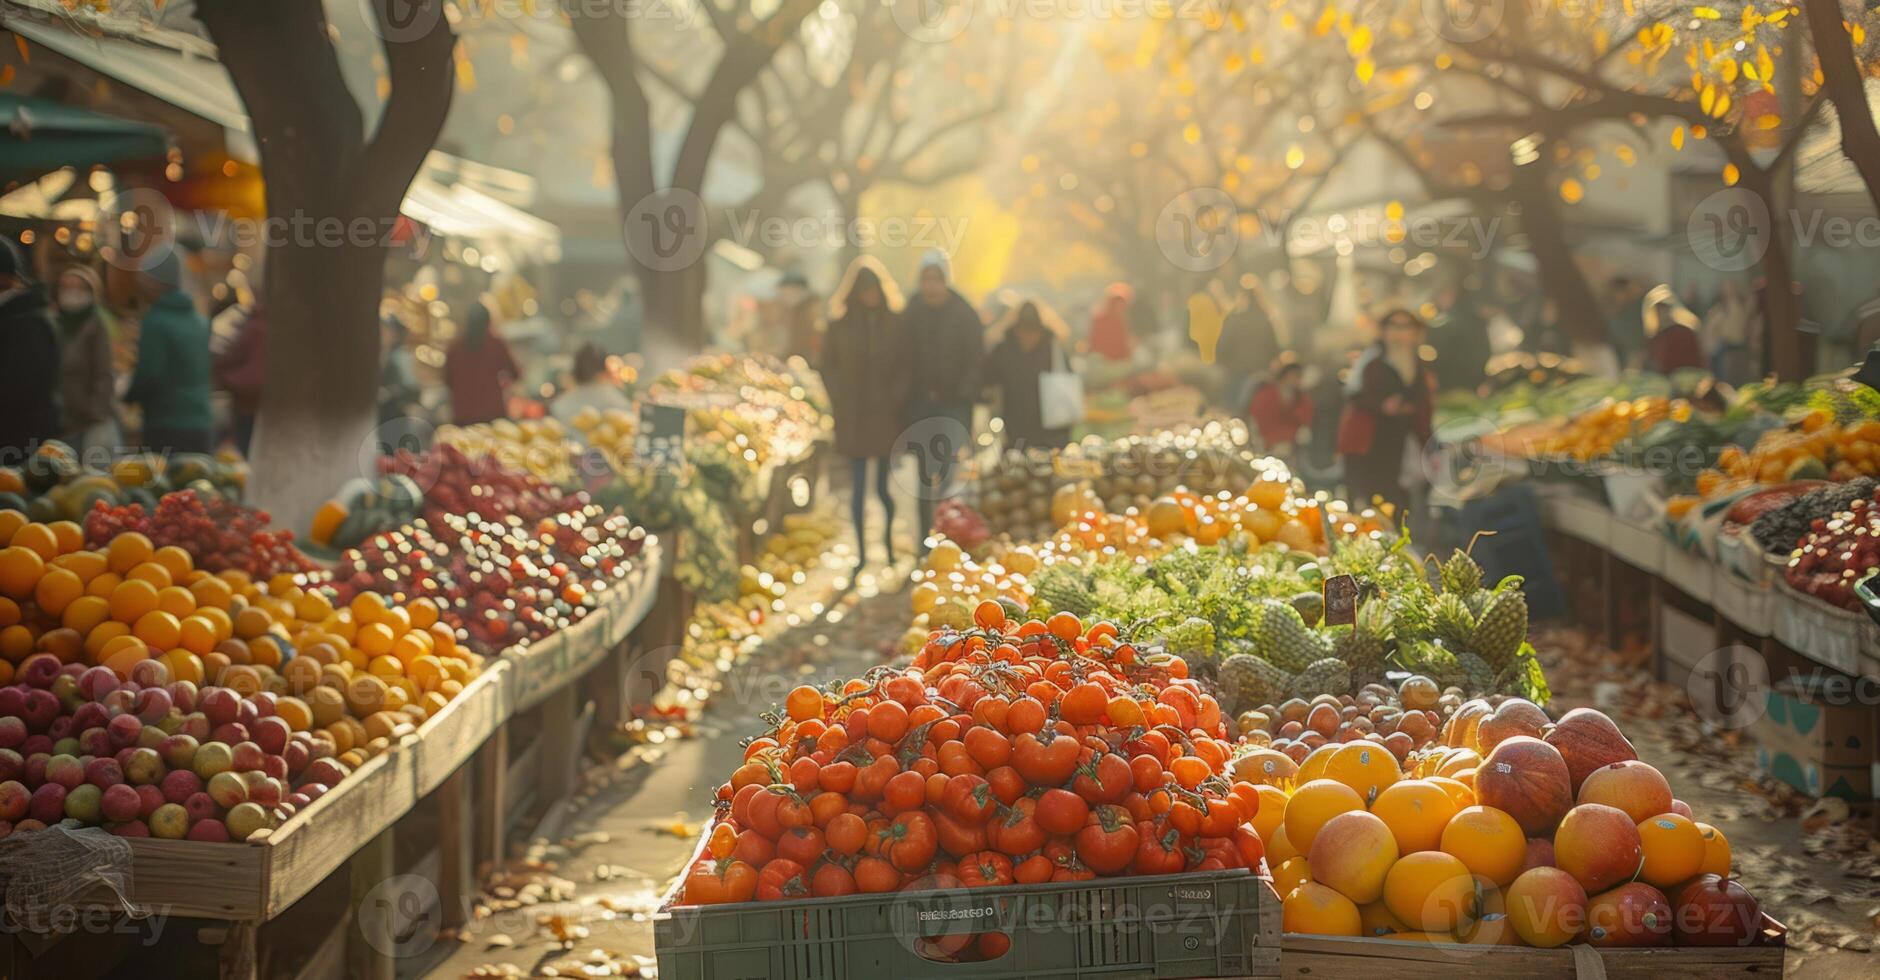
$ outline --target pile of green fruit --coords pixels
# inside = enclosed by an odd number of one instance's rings
[[[81,521],[98,501],[108,505],[139,504],[152,511],[164,493],[191,488],[202,498],[223,497],[240,500],[248,476],[245,462],[197,453],[170,454],[136,454],[109,460],[84,458],[72,447],[56,440],[43,441],[19,467],[0,467],[0,510],[18,510],[35,522]]]

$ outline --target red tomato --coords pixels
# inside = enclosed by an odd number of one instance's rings
[[[1090,803],[1116,803],[1134,787],[1134,776],[1130,764],[1121,755],[1106,751],[1092,751],[1080,764],[1072,781],[1072,789]]]
[[[959,876],[964,885],[971,887],[994,886],[1011,884],[1014,880],[1014,870],[1012,860],[1007,856],[996,851],[986,850],[962,856],[959,863]]]
[[[810,893],[808,877],[803,866],[797,862],[777,857],[765,865],[758,874],[755,896],[759,901],[769,901],[807,897]]]
[[[986,777],[995,798],[1008,807],[1012,805],[1027,792],[1030,787],[1016,769],[1010,766],[1002,766],[988,772]]]
[[[702,860],[695,863],[688,872],[684,887],[683,900],[685,904],[704,905],[747,901],[751,899],[757,887],[758,873],[749,863],[736,860]]]
[[[915,810],[898,815],[893,821],[875,832],[870,844],[871,852],[888,860],[901,872],[914,873],[924,869],[932,860],[937,849],[937,833],[932,819],[923,811]]]
[[[902,875],[894,866],[887,861],[877,857],[865,857],[857,861],[853,875],[858,889],[866,893],[880,893],[893,891],[900,887]]]
[[[1065,734],[1048,735],[1043,738],[1026,732],[1014,738],[1012,760],[1014,768],[1033,786],[1050,787],[1060,786],[1069,781],[1076,768],[1080,749],[1077,739]]]
[[[811,893],[817,897],[832,897],[853,894],[858,888],[856,881],[847,869],[836,863],[827,861],[818,865],[811,878]]]
[[[1004,816],[994,819],[987,827],[987,839],[993,848],[1013,857],[1022,856],[1038,849],[1045,843],[1047,835],[1035,819],[1036,801],[1027,797],[1016,800]]]
[[[890,778],[884,786],[883,802],[899,811],[911,810],[924,804],[926,792],[926,778],[919,773],[911,770],[901,772]]]
[[[985,822],[976,821],[964,821],[944,810],[936,810],[932,815],[938,846],[945,853],[958,857],[986,849],[988,842]]]
[[[1171,874],[1184,870],[1186,863],[1181,847],[1180,836],[1173,827],[1159,826],[1154,821],[1145,821],[1137,825],[1139,844],[1132,866],[1133,873],[1144,875]]]
[[[831,849],[844,855],[852,855],[861,851],[866,842],[868,830],[861,816],[846,812],[832,818],[824,830],[825,840]]]
[[[854,787],[859,770],[852,762],[840,760],[823,767],[819,774],[819,784],[822,789],[837,793],[849,793]]]
[[[942,806],[951,814],[966,822],[983,823],[1001,803],[994,795],[990,784],[984,777],[971,774],[951,776],[942,798]]]
[[[785,831],[778,841],[776,851],[777,857],[794,861],[805,867],[809,867],[823,856],[825,849],[824,833],[813,827],[794,827]]]
[[[1048,833],[1056,835],[1070,835],[1079,832],[1084,826],[1090,811],[1088,803],[1076,793],[1061,789],[1049,789],[1039,796],[1036,807],[1036,818],[1039,826]]]
[[[1020,884],[1034,884],[1049,881],[1057,866],[1043,852],[1031,854],[1014,866],[1014,880]]]
[[[755,868],[761,867],[775,856],[775,842],[753,829],[748,829],[739,832],[730,856],[750,864]]]
[[[1127,811],[1116,805],[1101,805],[1091,810],[1085,825],[1076,834],[1076,854],[1081,863],[1095,871],[1104,874],[1116,874],[1127,868],[1136,859],[1141,841],[1139,832],[1133,824]]]
[[[851,795],[855,799],[861,802],[871,803],[882,799],[887,782],[900,772],[900,768],[893,757],[884,755],[877,758],[858,773]]]
[[[819,781],[821,767],[812,759],[805,757],[794,760],[789,769],[789,783],[799,794],[808,795],[821,787]]]

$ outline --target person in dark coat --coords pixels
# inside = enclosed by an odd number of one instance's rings
[[[74,265],[63,269],[57,278],[54,297],[61,350],[60,391],[65,439],[88,462],[101,462],[117,449],[119,438],[111,333],[100,305],[102,286],[96,275],[86,266]]]
[[[139,325],[137,364],[123,400],[142,405],[142,445],[153,452],[206,453],[213,451],[213,419],[210,404],[211,370],[208,322],[183,286],[181,258],[172,251],[143,273],[142,293],[151,302]]]
[[[1260,379],[1271,367],[1281,352],[1276,330],[1277,316],[1256,281],[1250,279],[1234,310],[1223,321],[1216,360],[1221,369],[1224,382],[1221,393],[1224,405],[1234,409],[1244,409],[1261,383]]]
[[[981,375],[986,385],[998,390],[1007,449],[1059,449],[1069,442],[1070,428],[1044,428],[1039,377],[1057,366],[1060,357],[1066,355],[1064,333],[1047,324],[1047,317],[1035,302],[1026,301],[1013,308],[1008,315],[1002,338],[987,357]]]
[[[258,305],[249,311],[227,347],[214,360],[214,374],[217,385],[229,393],[232,413],[233,440],[237,448],[244,456],[248,455],[262,394],[265,389],[267,316]]]
[[[1396,506],[1402,514],[1410,501],[1411,486],[1420,482],[1422,449],[1431,437],[1435,388],[1434,374],[1419,352],[1428,331],[1422,320],[1408,310],[1395,310],[1381,320],[1379,343],[1364,351],[1347,382],[1348,397],[1338,436],[1338,449],[1344,464],[1346,482],[1355,506],[1379,499]]]
[[[916,457],[919,473],[920,552],[924,554],[926,533],[932,529],[935,506],[944,496],[959,454],[970,449],[978,371],[984,355],[983,325],[971,304],[949,285],[949,263],[945,254],[933,249],[922,258],[918,279],[919,290],[902,317],[911,349],[908,424],[916,444],[904,447]]]
[[[62,422],[58,396],[60,376],[60,351],[47,293],[43,285],[28,281],[25,257],[7,240],[0,237],[0,365],[4,365],[8,379],[0,385],[0,465],[19,466],[39,442],[60,436]]]
[[[1440,390],[1473,391],[1480,386],[1486,376],[1485,367],[1492,353],[1488,327],[1488,318],[1482,309],[1479,297],[1456,284],[1446,286],[1439,301],[1441,313],[1435,327],[1436,375]]]
[[[1681,303],[1667,285],[1659,285],[1649,292],[1642,304],[1642,320],[1646,341],[1645,367],[1651,371],[1667,375],[1677,370],[1703,367],[1702,348],[1696,328],[1700,322],[1695,314]]]
[[[473,302],[466,313],[464,333],[450,345],[446,353],[445,374],[451,398],[452,421],[459,425],[469,425],[507,417],[507,390],[520,376],[520,371],[508,344],[493,332],[491,312],[480,302]]]
[[[835,425],[835,452],[851,460],[851,514],[856,536],[858,567],[866,562],[865,509],[868,465],[875,464],[875,491],[884,512],[883,539],[889,565],[894,564],[893,529],[894,509],[889,480],[908,402],[913,351],[905,329],[899,292],[877,259],[864,255],[852,261],[832,302],[821,354],[821,370]]]

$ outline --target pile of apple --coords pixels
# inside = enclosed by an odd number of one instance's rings
[[[569,499],[579,506],[534,520],[514,515],[486,518],[449,514],[419,520],[400,530],[375,535],[342,555],[338,564],[338,591],[344,600],[362,592],[377,592],[399,602],[425,596],[437,603],[441,620],[468,637],[470,647],[487,655],[523,642],[537,640],[582,620],[599,604],[599,593],[631,573],[646,531],[619,514],[609,515],[582,497]]]
[[[348,775],[352,767],[335,756],[333,742],[293,728],[275,712],[277,695],[264,691],[245,696],[227,687],[199,687],[187,680],[167,681],[167,667],[157,659],[139,662],[124,681],[109,667],[62,664],[54,654],[35,654],[21,664],[17,683],[0,688],[0,837],[55,825],[102,826],[115,835],[219,842],[245,839],[282,821],[324,794]]]
[[[1270,790],[1285,801],[1259,824],[1283,904],[1285,931],[1426,942],[1553,947],[1582,942],[1600,948],[1752,945],[1761,941],[1763,916],[1754,896],[1731,876],[1730,843],[1715,827],[1699,822],[1657,769],[1641,760],[1612,719],[1591,708],[1574,709],[1555,722],[1530,701],[1510,699],[1463,703],[1445,725],[1441,741],[1401,768],[1395,755],[1366,740],[1324,744],[1289,776],[1296,788]]]

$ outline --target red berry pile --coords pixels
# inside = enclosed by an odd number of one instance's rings
[[[939,504],[935,511],[934,530],[969,550],[982,544],[992,536],[991,529],[983,517],[969,505],[956,499],[949,499]]]
[[[110,505],[98,501],[84,519],[88,547],[103,548],[118,534],[134,531],[144,534],[157,546],[176,545],[189,553],[197,567],[213,573],[235,568],[258,580],[283,572],[312,572],[319,568],[295,547],[291,530],[270,528],[270,513],[220,497],[202,498],[194,490],[184,489],[164,495],[149,515],[140,504]]]
[[[490,455],[470,457],[451,444],[440,444],[420,455],[403,450],[379,460],[379,470],[382,475],[398,474],[412,478],[424,491],[423,516],[435,526],[447,515],[475,514],[485,518],[503,519],[513,515],[530,522],[574,509],[582,502],[536,476],[506,466]]]
[[[1828,517],[1814,519],[1792,553],[1785,572],[1786,581],[1796,589],[1846,609],[1857,610],[1862,605],[1853,588],[1861,578],[1880,566],[1880,508],[1873,497],[1864,497],[1848,503],[1847,508]]]

